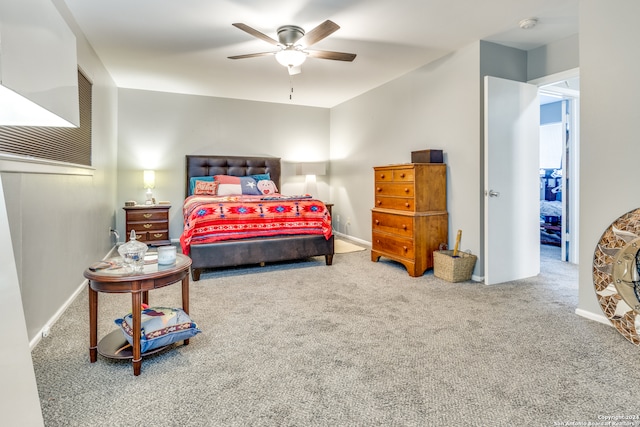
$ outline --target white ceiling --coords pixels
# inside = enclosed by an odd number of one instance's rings
[[[234,0],[63,0],[113,78],[118,87],[323,107],[330,108],[478,40],[485,40],[528,50],[578,33],[578,0]],[[286,24],[298,25],[308,31],[328,19],[342,26],[335,33],[314,45],[312,49],[329,50],[358,54],[353,63],[310,58],[303,64],[301,74],[290,77],[286,69],[271,56],[230,61],[227,56],[270,51],[275,47],[232,26],[236,22],[244,23],[277,40],[276,28]],[[528,30],[518,28],[519,21],[531,17],[538,18],[538,26]],[[295,90],[289,100],[291,86]]]

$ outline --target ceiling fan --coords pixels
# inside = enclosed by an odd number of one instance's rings
[[[307,49],[312,45],[322,40],[340,28],[337,24],[329,20],[327,20],[307,33],[306,34],[303,28],[293,25],[287,25],[281,26],[277,29],[278,41],[251,27],[242,23],[231,24],[253,36],[278,47],[279,50],[271,52],[265,52],[233,56],[227,57],[230,59],[241,59],[272,55],[275,55],[277,61],[288,69],[290,76],[302,72],[300,67],[307,57],[352,62],[355,58],[357,54]]]

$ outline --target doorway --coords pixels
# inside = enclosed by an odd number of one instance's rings
[[[540,135],[540,217],[541,251],[570,263],[578,264],[578,224],[579,128],[579,73],[577,69],[539,79],[533,83],[538,85],[541,112]]]

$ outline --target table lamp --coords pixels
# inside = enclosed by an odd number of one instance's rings
[[[326,162],[305,162],[297,164],[296,169],[296,175],[305,175],[305,193],[312,195],[313,197],[317,197],[317,184],[316,179],[317,175],[326,175]]]
[[[146,194],[146,200],[145,205],[153,205],[154,203],[151,189],[155,187],[155,172],[152,170],[145,170],[143,173],[143,186],[147,189]]]

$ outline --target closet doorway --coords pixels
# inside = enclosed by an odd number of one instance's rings
[[[577,69],[571,71],[546,77],[530,83],[537,84],[539,88],[540,110],[540,231],[541,251],[558,257],[563,261],[578,264],[578,237],[579,139],[579,74]]]

